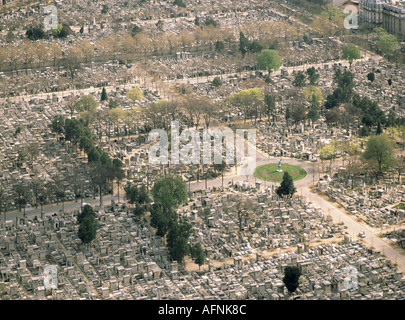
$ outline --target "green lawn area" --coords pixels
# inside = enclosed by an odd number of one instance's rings
[[[283,172],[277,172],[278,163],[273,163],[269,164],[262,165],[256,168],[254,174],[257,178],[268,181],[277,182],[281,182],[283,177],[283,173],[287,171],[291,176],[294,181],[300,180],[306,176],[307,172],[302,168],[298,166],[287,164],[281,164],[281,168]]]

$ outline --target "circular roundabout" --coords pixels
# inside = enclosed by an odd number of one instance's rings
[[[288,172],[294,181],[297,181],[304,178],[308,174],[302,167],[294,165],[288,164],[281,164],[281,172],[278,171],[278,163],[270,163],[268,164],[261,165],[257,167],[254,172],[254,176],[262,180],[274,182],[281,182],[283,178],[284,172]]]

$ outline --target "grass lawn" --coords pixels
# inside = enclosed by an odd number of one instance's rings
[[[272,163],[268,164],[262,165],[256,168],[254,174],[257,178],[268,181],[277,182],[281,182],[283,177],[284,172],[288,172],[291,176],[294,181],[300,180],[306,176],[307,172],[302,168],[298,166],[287,164],[281,164],[281,168],[283,172],[277,172],[278,167],[278,163]]]

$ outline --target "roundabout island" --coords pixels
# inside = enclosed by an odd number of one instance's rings
[[[254,176],[262,180],[273,182],[281,182],[283,179],[284,172],[288,172],[294,181],[297,181],[304,178],[308,174],[302,167],[290,164],[281,164],[281,172],[279,169],[279,163],[270,163],[268,164],[261,165],[257,167],[254,172]]]

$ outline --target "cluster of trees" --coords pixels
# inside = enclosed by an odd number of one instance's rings
[[[316,85],[319,78],[319,75],[314,67],[311,67],[307,69],[305,73],[302,71],[297,72],[294,79],[293,84],[294,86],[299,87],[303,87],[306,85],[306,81],[308,78],[310,86],[314,86]],[[305,74],[306,72],[307,76]]]
[[[334,90],[332,94],[330,94],[326,97],[325,106],[326,109],[331,109],[349,101],[353,94],[354,82],[354,74],[346,69],[343,73],[338,69],[335,74],[334,80],[338,87]]]
[[[245,35],[242,31],[240,31],[239,48],[240,51],[242,55],[242,57],[244,57],[246,53],[258,53],[262,51],[264,47],[263,46],[258,40],[254,40],[250,41]]]
[[[149,193],[146,186],[143,183],[140,188],[137,185],[128,183],[126,187],[124,189],[126,198],[129,204],[135,204],[134,213],[137,217],[142,217],[145,213],[146,211],[150,210],[150,201]]]
[[[91,206],[86,204],[82,210],[79,214],[77,218],[77,222],[79,225],[78,232],[78,236],[84,244],[88,245],[95,239],[97,232],[98,223],[97,223],[95,211]]]
[[[34,26],[29,28],[28,28],[26,32],[26,35],[29,40],[35,41],[41,39],[48,39],[49,37],[49,33],[45,31],[42,27]],[[58,38],[65,38],[69,35],[73,34],[73,32],[69,26],[65,24],[58,24],[56,28],[50,30],[53,37]]]
[[[391,128],[394,130],[386,130],[391,134],[383,133],[381,129],[377,130],[376,134],[365,138],[355,138],[349,142],[338,142],[334,140],[320,149],[320,157],[322,161],[322,167],[324,160],[329,160],[331,169],[332,164],[338,153],[344,154],[344,160],[346,154],[350,156],[349,162],[346,166],[346,172],[352,179],[354,175],[362,173],[370,177],[377,177],[388,170],[397,167],[399,171],[403,171],[404,167],[398,166],[398,162],[395,153],[395,145],[393,137],[398,134],[403,138],[405,138],[405,129],[400,127],[396,128]],[[362,151],[364,144],[366,149]]]
[[[110,99],[108,105],[110,110],[102,110],[98,109],[98,102],[90,95],[84,95],[79,99],[73,97],[66,99],[66,105],[70,110],[71,117],[76,110],[79,114],[80,125],[76,120],[68,124],[77,126],[76,132],[72,132],[71,138],[66,139],[72,141],[75,146],[79,145],[81,150],[85,151],[88,155],[97,137],[101,139],[103,130],[106,130],[105,134],[110,138],[110,130],[111,126],[118,134],[118,128],[121,123],[124,127],[125,135],[133,131],[136,131],[137,121],[140,115],[140,108],[135,108],[124,110],[120,108],[117,100]],[[55,118],[52,125],[54,132],[61,134],[66,132],[64,126],[64,120],[60,116]],[[127,96],[134,101],[143,98],[143,94],[138,88],[134,88],[129,91]],[[93,127],[96,131],[96,136],[91,135],[84,129],[88,127]],[[107,100],[107,94],[104,87],[101,94],[101,101]],[[70,130],[68,134],[70,138]]]
[[[63,65],[67,67],[69,71],[80,68],[80,63],[92,61],[95,56],[103,57],[107,56],[117,58],[117,52],[121,53],[119,58],[125,61],[133,59],[135,53],[155,52],[161,54],[171,54],[183,48],[194,46],[198,48],[209,46],[210,50],[222,51],[227,43],[229,48],[236,48],[237,41],[232,30],[225,26],[220,26],[217,21],[207,18],[203,26],[197,26],[191,31],[184,29],[177,34],[161,31],[147,36],[139,26],[134,26],[132,30],[122,34],[115,34],[101,38],[93,43],[88,40],[84,39],[78,44],[67,45],[64,49],[55,42],[44,41],[47,34],[40,28],[31,28],[27,34],[36,42],[29,41],[32,48],[38,48],[38,50],[27,50],[26,46],[21,47],[19,43],[15,44],[11,43],[6,48],[0,48],[0,67],[8,65],[14,68],[25,62],[29,68],[34,63],[52,63],[56,67]],[[260,53],[264,47],[276,49],[276,39],[283,32],[298,39],[300,33],[285,21],[279,22],[263,22],[244,25],[240,40],[241,53]],[[63,37],[71,33],[70,27],[62,24],[52,31],[55,37]],[[249,41],[246,33],[260,40]],[[26,63],[23,58],[25,52],[31,57]],[[73,80],[74,73],[71,74]]]
[[[95,145],[95,138],[87,124],[83,119],[66,119],[62,116],[55,116],[55,117],[51,124],[52,131],[60,135],[63,134],[66,140],[71,142],[76,149],[79,144],[80,149],[84,151],[87,154],[90,177],[95,190],[98,188],[100,199],[100,207],[102,204],[102,196],[104,191],[110,191],[109,184],[116,180],[119,186],[120,182],[124,177],[123,164],[120,159],[111,159],[107,152],[106,152]]]
[[[376,46],[378,51],[383,55],[389,58],[393,58],[394,57],[396,52],[401,48],[401,46],[396,36],[387,32],[384,28],[378,27],[380,28],[375,28],[374,30],[376,37]]]
[[[190,127],[194,126],[197,128],[201,123],[202,120],[205,127],[209,128],[210,123],[217,111],[212,101],[208,97],[198,96],[187,92],[182,96],[182,100],[173,101],[161,100],[149,104],[144,111],[144,115],[150,122],[153,128],[162,128],[169,129],[171,121],[177,121],[175,120],[183,121]]]
[[[322,5],[322,10],[318,16],[314,19],[310,25],[312,29],[318,37],[319,36],[326,37],[344,34],[346,30],[344,26],[344,22],[345,14],[342,9],[332,4],[328,4],[323,6]]]
[[[264,101],[263,93],[261,89],[257,88],[253,88],[251,89],[247,89],[236,92],[232,94],[228,97],[224,99],[223,104],[225,105],[229,104],[232,108],[236,108],[242,113],[245,123],[248,118],[254,119],[253,118],[257,119],[258,115],[267,111],[264,107],[265,106]]]
[[[153,197],[154,203],[151,207],[151,224],[156,230],[156,234],[163,237],[167,234],[167,247],[172,258],[180,263],[184,262],[184,257],[190,254],[195,262],[201,266],[205,260],[204,251],[201,245],[197,243],[193,247],[189,243],[189,237],[192,231],[192,227],[189,223],[180,220],[176,211],[179,205],[187,201],[186,185],[181,178],[169,175],[156,181],[151,191]]]

